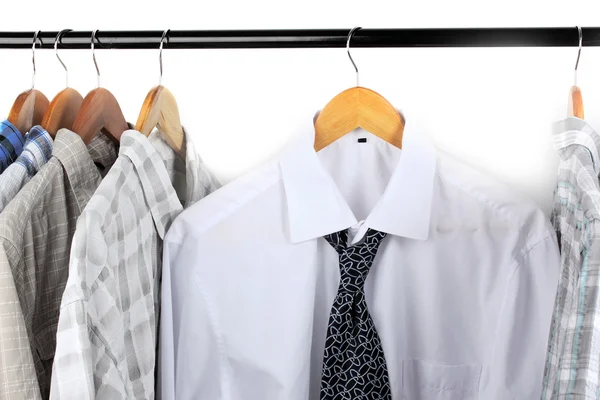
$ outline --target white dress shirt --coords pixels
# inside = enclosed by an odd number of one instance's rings
[[[160,336],[159,391],[163,399],[240,400],[318,400],[325,338],[332,304],[338,288],[340,274],[337,253],[322,237],[327,234],[349,228],[353,244],[359,241],[369,227],[387,233],[367,278],[365,288],[368,307],[382,341],[394,400],[525,400],[540,398],[549,328],[558,279],[560,260],[554,229],[532,201],[521,198],[503,186],[438,152],[408,121],[402,151],[359,128],[317,153],[313,150],[314,136],[309,132],[289,146],[278,159],[234,181],[182,213],[173,224],[165,240]]]

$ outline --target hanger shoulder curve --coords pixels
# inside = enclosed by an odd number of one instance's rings
[[[349,112],[349,110],[356,110],[358,106],[358,92],[355,88],[351,88],[340,93],[327,103],[320,112],[315,122],[315,147],[322,148],[333,142],[352,130],[359,125],[359,116],[357,112]]]
[[[31,89],[18,95],[10,110],[8,119],[19,131],[23,135],[27,133],[33,126],[41,124],[45,112],[49,105],[49,100],[43,93],[35,89]]]
[[[402,135],[404,128],[404,123],[400,115],[390,102],[378,93],[365,87],[353,87],[338,94],[323,108],[315,122],[315,150],[318,151],[359,127],[361,127],[400,149],[402,144]]]
[[[149,135],[160,119],[159,112],[159,108],[155,106],[162,91],[162,86],[157,86],[149,91],[145,98],[136,123],[135,129],[146,136]]]
[[[159,85],[150,90],[145,99],[136,124],[136,130],[148,137],[155,127],[157,127],[170,147],[177,152],[182,151],[184,144],[184,135],[177,103],[175,97],[166,87]]]
[[[584,107],[582,95],[581,90],[578,86],[572,86],[569,92],[568,105],[568,116],[573,116],[584,120]]]
[[[83,96],[78,92],[71,88],[66,88],[57,94],[50,103],[45,113],[41,124],[48,133],[54,138],[59,129],[64,128],[72,130],[75,119],[83,101]]]
[[[88,93],[85,97],[77,114],[73,123],[73,131],[77,133],[82,139],[86,145],[90,143],[96,134],[101,131],[105,132],[116,141],[119,141],[123,132],[129,128],[119,104],[113,94],[105,88],[97,88]]]
[[[361,105],[360,120],[360,126],[366,130],[373,133],[384,140],[397,147],[401,148],[402,142],[402,135],[404,128],[404,123],[399,113],[393,105],[386,99],[378,93],[368,88],[363,88],[359,93],[359,100]]]

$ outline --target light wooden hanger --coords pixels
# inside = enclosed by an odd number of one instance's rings
[[[35,89],[36,68],[35,59],[35,51],[36,43],[38,39],[39,31],[36,31],[33,38],[32,53],[32,63],[33,67],[32,84],[31,89],[19,94],[12,106],[8,116],[8,121],[12,123],[19,131],[23,135],[27,133],[32,127],[41,123],[45,112],[50,102],[43,93]]]
[[[184,136],[177,103],[175,98],[171,92],[161,84],[163,72],[162,53],[164,40],[168,40],[167,35],[170,30],[165,30],[162,36],[159,48],[159,60],[160,72],[159,85],[150,90],[145,99],[136,124],[135,129],[148,137],[154,128],[158,128],[169,146],[177,152],[181,152],[184,145]]]
[[[115,140],[119,141],[123,132],[129,128],[122,111],[116,99],[112,93],[106,89],[100,87],[100,73],[96,59],[94,49],[94,42],[96,38],[97,29],[92,33],[91,42],[92,55],[97,74],[97,88],[89,92],[85,97],[77,114],[73,123],[73,131],[77,133],[81,137],[85,144],[89,144],[98,132],[102,131],[106,133]]]
[[[68,70],[65,64],[60,57],[58,53],[58,43],[63,34],[72,30],[66,29],[59,32],[55,40],[54,46],[55,54],[65,71],[66,77],[66,88],[57,94],[50,103],[45,113],[42,121],[42,125],[49,134],[54,138],[58,130],[62,128],[72,129],[73,123],[83,101],[82,95],[75,90],[69,87],[69,79]]]
[[[357,86],[346,90],[340,93],[327,103],[315,120],[315,142],[314,147],[317,152],[352,131],[360,127],[399,148],[402,146],[402,136],[404,129],[404,123],[399,113],[391,103],[378,93],[370,89],[359,86],[359,74],[358,69],[350,53],[350,41],[353,33],[361,27],[354,27],[348,35],[346,50],[356,72]]]
[[[581,27],[577,26],[579,37],[579,45],[578,54],[575,67],[574,76],[574,85],[570,88],[568,100],[568,116],[573,116],[584,120],[584,108],[581,90],[577,85],[577,71],[581,53],[582,47],[582,31]]]

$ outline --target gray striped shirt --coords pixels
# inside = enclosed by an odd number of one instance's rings
[[[0,215],[0,328],[0,399],[45,399],[49,397],[51,371],[56,344],[56,333],[61,298],[67,280],[70,248],[77,219],[101,181],[99,168],[105,171],[114,163],[118,151],[116,146],[101,133],[86,147],[78,135],[63,128],[55,138],[52,156],[45,166],[25,185]]]

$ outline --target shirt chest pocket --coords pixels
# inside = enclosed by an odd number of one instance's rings
[[[409,400],[478,400],[479,383],[481,372],[481,365],[448,365],[438,364],[420,360],[404,360],[402,366],[402,380],[404,399]]]

